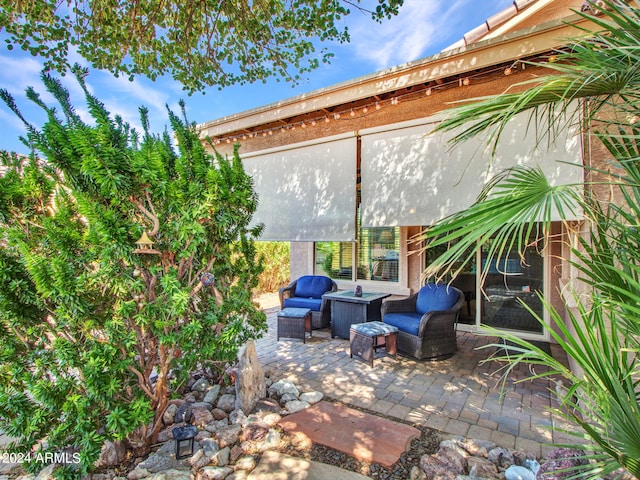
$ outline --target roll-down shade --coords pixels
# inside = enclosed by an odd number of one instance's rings
[[[361,151],[362,193],[362,225],[370,227],[393,226],[430,225],[447,216],[465,209],[473,204],[481,190],[497,172],[516,165],[540,166],[553,184],[582,183],[582,166],[581,137],[571,133],[560,135],[552,146],[544,140],[537,144],[533,125],[528,125],[529,116],[521,113],[502,133],[495,157],[491,160],[490,149],[481,140],[473,139],[454,147],[447,143],[452,134],[430,134],[435,126],[436,119],[432,118],[361,131],[362,139]]]
[[[356,139],[354,134],[324,138],[318,141],[290,145],[286,147],[241,155],[246,172],[253,178],[255,189],[259,197],[259,203],[252,224],[262,223],[266,226],[260,240],[287,241],[353,241],[355,237],[356,165]]]

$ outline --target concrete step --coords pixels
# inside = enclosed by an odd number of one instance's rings
[[[303,459],[290,456],[277,452],[267,451],[263,455],[257,467],[248,475],[248,480],[366,480],[371,478],[357,473],[342,469],[338,467],[314,461],[310,461]]]

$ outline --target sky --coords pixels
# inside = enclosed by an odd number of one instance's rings
[[[152,81],[140,76],[132,82],[123,77],[117,78],[108,72],[91,69],[87,82],[89,88],[113,115],[117,114],[138,129],[140,124],[138,108],[143,105],[148,107],[152,132],[163,132],[168,122],[166,106],[179,113],[179,99],[185,99],[188,120],[201,123],[275,102],[432,55],[458,41],[467,32],[484,22],[487,18],[511,5],[514,0],[405,0],[398,16],[379,24],[352,8],[352,14],[340,21],[349,28],[351,39],[349,44],[322,44],[319,48],[325,47],[335,55],[330,64],[322,64],[295,87],[285,82],[271,81],[249,85],[227,87],[221,90],[214,86],[201,93],[188,96],[179,83],[168,77]],[[24,92],[27,86],[33,86],[47,104],[54,105],[52,97],[45,92],[39,77],[42,66],[41,60],[18,49],[12,51],[2,48],[0,52],[0,87],[10,92],[27,120],[39,128],[45,120],[41,110],[26,99]],[[0,101],[0,149],[26,154],[29,150],[18,140],[25,132],[22,122]],[[60,79],[69,91],[77,111],[85,121],[89,120],[80,88],[72,78],[68,76]],[[362,0],[362,6],[376,4],[376,0]],[[73,60],[85,65],[84,60],[79,57]]]

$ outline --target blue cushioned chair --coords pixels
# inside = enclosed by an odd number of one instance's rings
[[[464,302],[464,294],[457,288],[443,284],[429,284],[421,288],[419,292],[403,300],[391,300],[383,303],[381,312],[384,323],[398,327],[397,347],[399,351],[419,359],[429,359],[436,360],[448,358],[457,351],[456,326],[458,316]]]
[[[282,309],[287,307],[306,308],[311,309],[312,321],[312,329],[327,328],[330,324],[330,306],[328,301],[321,299],[325,293],[337,291],[337,284],[331,278],[324,276],[307,275],[299,278],[286,287],[279,289],[280,304]]]

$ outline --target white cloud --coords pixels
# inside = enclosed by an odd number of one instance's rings
[[[369,63],[378,70],[415,60],[436,52],[460,39],[465,32],[480,24],[490,16],[510,4],[511,0],[497,0],[489,7],[479,6],[475,0],[405,0],[397,16],[380,24],[373,23],[368,17],[352,12],[353,19],[348,22],[351,35],[351,48],[358,59]]]
[[[6,130],[8,128],[16,131],[23,135],[26,134],[26,128],[23,122],[14,114],[8,111],[4,110],[0,110],[0,124],[4,124],[3,125]]]
[[[351,38],[351,45],[357,58],[372,64],[375,69],[381,69],[419,58],[432,41],[439,25],[442,25],[441,10],[443,1],[406,0],[400,11],[399,15],[380,24],[375,23],[369,18],[365,16],[359,16],[356,12],[352,12],[353,20],[349,27]]]
[[[0,84],[14,96],[19,96],[23,95],[26,87],[31,86],[36,87],[41,84],[40,75],[42,68],[42,63],[32,57],[26,57],[22,55],[12,55],[0,55]]]

